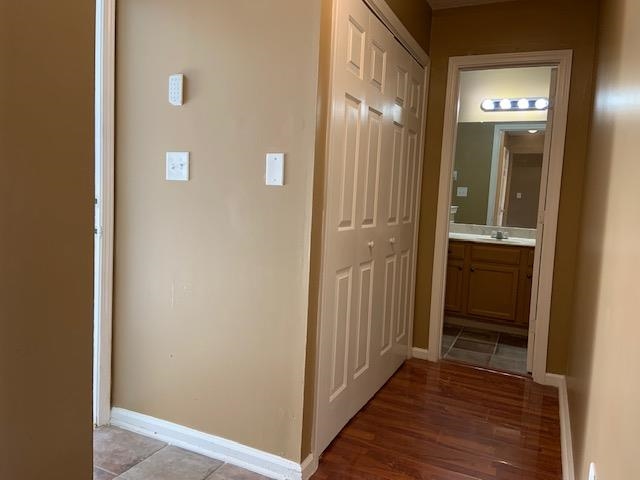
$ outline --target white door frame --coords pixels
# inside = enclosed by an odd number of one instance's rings
[[[502,140],[502,136],[505,131],[526,131],[534,129],[541,130],[546,130],[546,122],[533,122],[521,123],[523,122],[511,123],[506,122],[494,125],[494,131],[492,156],[488,204],[486,225],[492,225],[494,221],[495,205],[496,194],[498,189],[498,170],[502,153],[500,148]]]
[[[112,311],[114,206],[114,138],[115,72],[115,0],[96,0],[96,45],[95,68],[95,190],[96,208],[94,278],[94,326],[93,421],[96,426],[108,424],[110,420],[111,402]]]
[[[362,0],[391,32],[400,43],[425,70],[421,126],[424,132],[426,126],[430,68],[430,58],[427,54],[384,0]],[[422,177],[424,161],[425,146],[423,141],[419,147],[419,156],[421,160],[417,181],[417,200],[414,215],[415,226],[413,244],[414,255],[411,273],[413,281],[412,296],[410,303],[407,358],[411,357],[413,342],[413,329],[415,294],[415,279],[417,264],[418,220],[420,216]],[[320,344],[320,334],[316,338],[316,350],[314,399],[313,414],[313,430],[311,434],[311,454],[304,460],[303,478],[308,478],[316,471],[321,452],[317,451],[317,441],[316,437],[318,418],[319,373],[318,375]],[[330,151],[329,146],[331,135],[331,127],[330,123],[332,107],[331,95],[333,91],[333,67],[336,53],[334,48],[337,37],[337,5],[340,0],[332,0],[332,28],[330,46],[331,50],[329,63],[330,67],[327,104],[327,125],[325,142],[327,155]],[[323,220],[321,236],[325,237],[326,224]],[[320,313],[321,302],[318,302],[317,318],[320,322]],[[323,290],[321,272],[318,295]],[[323,199],[327,194],[327,183],[325,178]],[[321,265],[325,255],[323,244],[321,256]]]
[[[555,95],[546,198],[546,207],[539,215],[539,226],[544,225],[544,234],[541,244],[537,245],[533,284],[538,286],[535,310],[535,337],[533,359],[533,380],[538,383],[544,383],[546,374],[551,298],[560,194],[567,120],[572,59],[572,50],[550,51],[451,57],[449,64],[441,160],[431,298],[428,360],[439,361],[444,315],[444,303],[449,225],[449,215],[456,134],[459,81],[461,71],[511,67],[554,66],[558,68],[557,85]]]

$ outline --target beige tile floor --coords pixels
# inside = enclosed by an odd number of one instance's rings
[[[232,465],[169,445],[163,442],[114,427],[102,427],[94,431],[94,480],[110,480],[114,479],[125,480],[267,480],[269,478]]]

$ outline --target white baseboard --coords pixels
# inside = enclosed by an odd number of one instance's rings
[[[562,466],[563,480],[575,480],[575,474],[573,458],[572,436],[570,422],[570,418],[566,377],[562,375],[547,373],[545,377],[545,384],[557,387],[559,391],[559,413],[561,432]]]
[[[113,408],[111,414],[111,425],[163,441],[190,451],[223,461],[278,480],[303,480],[303,469],[310,470],[314,463],[312,455],[306,458],[302,465],[287,459],[219,437],[146,415],[120,408]]]
[[[313,454],[309,454],[306,458],[301,464],[302,476],[302,480],[307,480],[315,473],[318,468],[319,463],[317,458],[315,458]]]
[[[424,360],[428,360],[429,351],[426,349],[415,347],[413,347],[411,352],[413,358],[416,358]]]

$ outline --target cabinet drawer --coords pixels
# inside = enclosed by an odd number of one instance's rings
[[[450,241],[448,247],[448,258],[451,259],[463,260],[465,255],[465,247],[464,243],[454,242]]]
[[[483,245],[473,245],[471,248],[471,257],[472,261],[509,265],[519,265],[521,252],[519,248],[514,247]]]

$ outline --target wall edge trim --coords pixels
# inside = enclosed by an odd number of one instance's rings
[[[301,465],[302,475],[302,480],[307,480],[317,471],[319,464],[318,458],[313,455],[314,454],[309,454],[304,460]]]
[[[562,476],[563,480],[575,480],[575,474],[573,452],[572,435],[570,421],[570,416],[566,376],[552,373],[547,373],[545,377],[545,384],[551,386],[558,388],[559,396],[559,414],[561,433]]]
[[[411,352],[413,358],[415,358],[423,360],[428,360],[429,358],[429,351],[430,350],[417,347],[412,347]]]
[[[149,437],[157,439],[193,452],[217,459],[278,480],[303,480],[303,468],[309,470],[309,466],[313,464],[313,458],[307,457],[302,465],[279,456],[266,452],[220,437],[126,409],[114,407],[111,412],[111,425]]]

